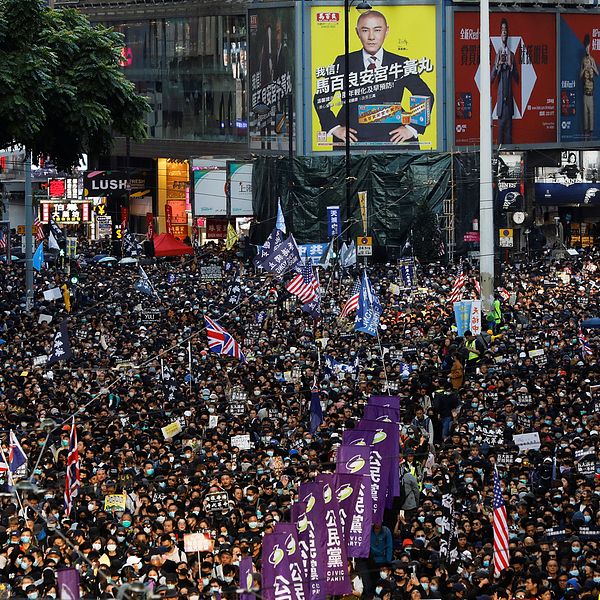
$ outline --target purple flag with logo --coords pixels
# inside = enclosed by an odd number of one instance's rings
[[[252,559],[249,555],[240,559],[239,572],[239,588],[243,590],[240,594],[240,600],[255,600],[256,596],[250,591],[254,588],[253,571],[253,564]]]
[[[322,474],[317,477],[317,481],[321,481],[330,485],[338,502],[339,510],[339,519],[343,535],[343,543],[347,548],[349,538],[351,519],[360,489],[362,482],[362,477],[358,475],[353,475],[346,473],[336,473],[332,474]]]
[[[63,599],[76,600],[80,600],[80,588],[79,581],[80,583],[79,571],[73,567],[68,569],[62,569],[57,571],[57,589],[59,597]]]
[[[385,506],[390,509],[393,504],[393,498],[399,496],[400,491],[399,470],[399,427],[397,423],[381,421],[376,421],[368,420],[363,418],[357,425],[357,429],[372,430],[376,433],[373,439],[373,446],[378,451],[382,458],[382,473],[381,484],[383,491],[382,497],[385,497]],[[383,518],[383,510],[380,517]]]
[[[274,600],[281,597],[292,598],[294,593],[288,553],[285,546],[286,542],[286,537],[284,534],[270,533],[263,538],[262,547],[262,578],[261,595],[264,600]]]
[[[285,540],[285,549],[288,556],[291,579],[291,583],[293,591],[293,598],[296,600],[306,600],[306,590],[303,567],[298,538],[297,528],[295,524],[291,523],[277,523],[274,530],[275,534],[280,534],[284,536]]]
[[[367,404],[364,409],[363,414],[363,419],[399,423],[400,419],[399,410],[392,407],[387,407]]]
[[[310,592],[311,562],[310,547],[310,533],[308,520],[306,516],[306,511],[307,505],[303,502],[295,502],[291,508],[291,522],[297,527],[298,544],[300,552],[301,565],[305,590],[305,598],[309,598]]]
[[[399,396],[370,396],[368,400],[368,405],[374,405],[394,408],[399,411],[400,407],[400,400]]]
[[[347,520],[350,524],[347,540],[348,556],[365,558],[369,556],[370,550],[370,536],[373,511],[372,506],[370,470],[370,446],[342,445],[337,450],[337,465],[336,470],[338,474],[361,478],[360,485],[355,504],[347,514]]]
[[[326,597],[325,578],[325,571],[327,546],[327,537],[325,523],[325,514],[323,498],[323,488],[321,484],[315,483],[302,483],[299,488],[299,501],[306,503],[305,515],[307,520],[309,551],[309,576],[310,588],[307,600],[322,600]]]

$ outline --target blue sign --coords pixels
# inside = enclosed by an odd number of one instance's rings
[[[460,301],[454,303],[454,308],[457,330],[457,336],[462,337],[465,331],[469,330],[471,318],[472,301]]]
[[[565,183],[545,183],[535,182],[535,196],[537,205],[561,205],[570,204],[593,205],[600,205],[600,183],[582,182],[575,182],[565,181]]]
[[[319,264],[324,253],[327,249],[328,245],[327,243],[320,243],[316,244],[306,244],[298,246],[300,254],[301,259],[304,264],[310,264],[314,266],[319,265]]]
[[[336,237],[340,235],[340,206],[327,206],[328,220],[328,235],[329,239]]]

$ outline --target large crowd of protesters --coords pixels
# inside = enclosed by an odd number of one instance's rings
[[[57,570],[77,567],[83,598],[114,598],[126,583],[141,582],[156,596],[189,600],[238,597],[240,559],[251,555],[256,572],[254,592],[260,597],[261,542],[278,521],[287,521],[300,484],[335,468],[335,454],[344,431],[353,428],[371,394],[398,394],[402,413],[398,468],[402,474],[403,501],[372,527],[370,558],[351,560],[352,597],[371,599],[547,600],[598,599],[600,591],[600,378],[595,331],[584,330],[591,353],[583,351],[580,321],[599,315],[598,251],[582,250],[578,256],[525,258],[501,267],[499,307],[478,336],[457,337],[450,295],[457,267],[442,263],[418,265],[415,290],[402,289],[397,265],[368,265],[369,276],[384,308],[379,339],[353,331],[354,319],[338,317],[359,271],[330,268],[321,272],[322,318],[316,322],[278,280],[259,272],[239,253],[209,244],[189,258],[150,261],[143,266],[157,294],[153,298],[134,290],[138,267],[92,261],[98,249],[84,244],[68,275],[57,265],[36,273],[34,307],[26,312],[23,265],[0,263],[0,428],[6,455],[12,429],[29,461],[14,477],[0,472],[0,597],[57,598]],[[495,468],[501,481],[508,519],[510,565],[495,577],[493,568],[492,487]],[[455,499],[458,559],[450,566],[440,551],[441,497],[448,490]],[[241,345],[247,361],[209,352],[203,314],[217,320]],[[73,415],[77,432],[81,487],[68,517],[64,505],[66,463]],[[67,315],[73,358],[47,366],[36,358],[51,354],[54,333]],[[313,434],[309,428],[309,398],[315,383],[319,386],[324,420]],[[184,534],[209,533],[213,551],[185,552]],[[67,314],[63,299],[45,300],[42,292],[67,282],[71,289],[71,312]],[[209,511],[204,497],[215,491],[228,494],[228,510]],[[514,444],[514,434],[539,432],[540,445],[528,450]],[[325,373],[325,356],[345,365],[358,365],[355,372]],[[465,297],[476,297],[473,271],[465,264]],[[232,447],[231,436],[250,434],[251,449]],[[127,506],[114,509],[104,500],[125,493]],[[167,438],[162,428],[178,420],[181,431]],[[207,266],[219,267],[223,278],[206,280]],[[236,279],[240,283],[239,298],[231,292]]]

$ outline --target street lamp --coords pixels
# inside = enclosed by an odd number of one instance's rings
[[[350,9],[356,0],[345,0],[345,13],[344,17],[345,29],[344,33],[345,68],[344,79],[345,101],[346,108],[345,113],[345,189],[346,211],[346,219],[348,223],[348,239],[351,239],[350,222],[351,203],[350,190],[350,137],[349,133],[350,127],[350,101],[349,90],[350,86],[349,81],[349,17]],[[369,2],[360,0],[355,8],[360,11],[367,11],[373,9]]]
[[[288,197],[291,197],[291,191],[293,180],[293,124],[293,95],[291,89],[286,92],[286,89],[280,84],[273,80],[271,84],[275,86],[285,94],[287,102],[288,132],[288,175],[287,179],[288,183]],[[260,102],[251,109],[255,115],[263,116],[271,113],[271,109],[270,106],[262,102]]]

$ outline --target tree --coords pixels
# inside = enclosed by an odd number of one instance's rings
[[[0,148],[16,143],[25,146],[35,155],[47,156],[60,168],[68,169],[78,163],[82,153],[96,154],[109,153],[113,137],[118,134],[138,140],[146,136],[144,116],[150,107],[144,98],[136,94],[133,84],[127,80],[119,63],[124,43],[122,35],[101,26],[92,26],[84,15],[73,9],[49,9],[43,0],[0,0]]]

